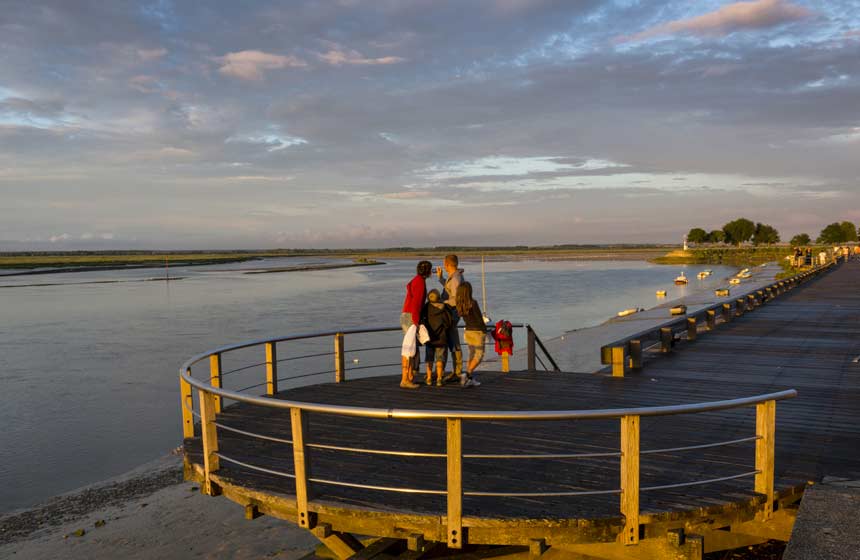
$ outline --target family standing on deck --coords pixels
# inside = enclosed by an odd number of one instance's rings
[[[419,368],[419,344],[425,344],[426,375],[425,380],[427,386],[432,386],[435,372],[435,385],[442,386],[446,381],[459,380],[462,387],[481,386],[473,373],[483,359],[486,328],[482,312],[473,297],[471,284],[463,280],[458,257],[452,254],[445,257],[443,265],[448,277],[443,277],[443,267],[436,267],[437,277],[443,289],[441,293],[435,288],[427,292],[426,280],[432,272],[432,263],[423,259],[417,264],[415,276],[407,285],[400,321],[404,334],[402,349],[402,374],[400,387],[414,390],[419,387],[414,378]],[[469,348],[469,357],[465,374],[463,370],[463,357],[457,325],[462,316],[465,323],[465,341]],[[444,370],[449,353],[453,361],[453,371],[446,376]]]

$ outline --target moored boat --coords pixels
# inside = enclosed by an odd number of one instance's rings
[[[684,272],[681,272],[679,276],[675,278],[674,283],[680,285],[689,283],[688,282],[688,280]]]

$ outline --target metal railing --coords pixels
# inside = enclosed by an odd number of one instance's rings
[[[627,371],[643,369],[643,351],[649,347],[659,346],[660,353],[670,353],[681,335],[688,341],[694,341],[701,333],[715,330],[719,324],[728,324],[732,319],[754,310],[836,265],[834,261],[784,279],[776,281],[766,286],[745,292],[730,301],[723,301],[660,323],[604,345],[600,348],[602,365],[611,365],[612,376],[624,376]]]
[[[591,410],[429,410],[363,407],[314,403],[270,398],[278,392],[278,382],[289,378],[278,378],[278,364],[291,359],[325,356],[330,353],[313,353],[278,359],[277,344],[282,342],[334,337],[334,370],[309,375],[334,374],[336,382],[345,382],[347,371],[344,362],[345,335],[399,332],[399,328],[344,330],[260,340],[217,348],[190,358],[180,369],[180,381],[184,437],[192,439],[196,434],[194,419],[199,418],[203,457],[203,489],[215,495],[219,489],[214,478],[222,460],[246,469],[294,480],[298,525],[311,530],[315,522],[311,511],[312,485],[327,485],[387,492],[446,496],[447,546],[461,549],[466,539],[463,530],[463,497],[571,497],[595,495],[619,495],[624,524],[622,541],[627,544],[637,544],[639,540],[639,494],[644,492],[709,484],[746,477],[754,477],[754,491],[765,496],[761,514],[766,519],[772,515],[774,498],[774,438],[776,401],[796,397],[797,391],[789,390],[738,399],[670,406]],[[532,421],[593,420],[618,418],[621,445],[618,451],[590,453],[540,453],[478,454],[463,450],[463,423],[474,421]],[[524,460],[579,459],[616,456],[620,462],[620,487],[538,492],[489,492],[463,487],[463,460]],[[311,412],[364,418],[437,420],[445,422],[446,443],[444,452],[425,452],[332,445],[308,441],[308,417]],[[385,456],[445,459],[447,464],[445,488],[409,488],[310,477],[311,453],[314,449]],[[662,449],[640,450],[640,418],[717,411],[750,406],[756,406],[756,430],[751,437]],[[731,445],[755,441],[755,468],[725,476],[666,485],[640,485],[640,457],[644,455],[678,452]],[[236,458],[219,451],[218,429],[274,443],[292,446],[293,472],[284,472]],[[217,419],[224,399],[275,409],[289,410],[291,421],[290,437],[261,434],[239,429]],[[265,366],[265,381],[256,386],[266,386],[266,396],[255,396],[222,387],[223,376],[254,367]],[[265,346],[265,361],[223,372],[221,368],[221,354],[259,346]],[[516,325],[527,331],[530,367],[537,358],[533,349],[543,346],[528,325]],[[207,361],[209,365],[209,379],[195,379],[191,368]],[[387,350],[400,347],[383,345],[354,351]],[[193,393],[196,389],[200,411],[195,411]],[[558,368],[546,352],[549,361]]]

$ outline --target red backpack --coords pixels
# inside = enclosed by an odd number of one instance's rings
[[[513,354],[513,350],[512,323],[506,320],[500,320],[495,325],[493,332],[493,336],[495,340],[495,352],[500,355],[504,353],[511,355]]]

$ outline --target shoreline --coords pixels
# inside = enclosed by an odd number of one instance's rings
[[[225,498],[214,499],[201,493],[198,484],[183,481],[181,457],[175,451],[123,474],[49,499],[33,507],[0,514],[0,558],[62,558],[66,560],[96,560],[206,557],[255,558],[274,558],[284,560],[300,560],[320,543],[312,534],[289,522],[266,516],[248,522],[241,507]]]

